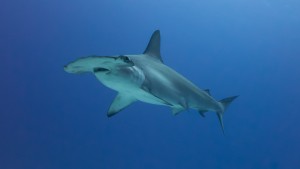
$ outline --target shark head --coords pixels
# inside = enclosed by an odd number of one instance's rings
[[[80,73],[95,72],[99,73],[100,72],[108,72],[115,68],[130,67],[134,65],[130,58],[126,56],[121,55],[119,56],[92,56],[80,58],[64,66],[64,70],[69,73],[80,74]]]

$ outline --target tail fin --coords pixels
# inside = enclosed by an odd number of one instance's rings
[[[233,100],[234,100],[239,96],[233,96],[231,97],[230,97],[223,99],[219,101],[223,106],[224,108],[224,112]]]
[[[223,117],[224,112],[233,100],[234,100],[239,96],[231,96],[233,97],[229,97],[221,100],[218,102],[222,104],[220,105],[222,105],[224,109],[223,108],[223,112],[217,112],[217,114],[220,124],[222,128],[223,134],[225,134],[224,130]]]

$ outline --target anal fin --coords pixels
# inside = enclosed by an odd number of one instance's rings
[[[198,111],[201,116],[205,118],[205,113],[208,111],[204,110],[200,111],[202,110],[200,110]]]
[[[119,93],[115,98],[112,103],[107,114],[108,117],[110,117],[116,114],[120,111],[127,107],[131,104],[137,100],[133,97],[125,94]]]

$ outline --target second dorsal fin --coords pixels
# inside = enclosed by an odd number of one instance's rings
[[[210,97],[211,95],[210,90],[208,89],[204,89],[206,90],[202,90],[205,91]]]

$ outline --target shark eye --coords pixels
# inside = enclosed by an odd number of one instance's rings
[[[120,56],[120,57],[123,61],[127,63],[131,61],[130,60],[129,57],[125,56]]]

